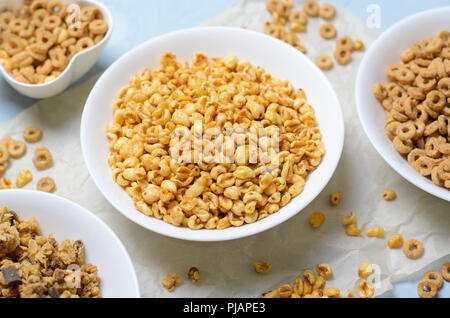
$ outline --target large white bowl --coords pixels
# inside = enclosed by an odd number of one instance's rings
[[[446,7],[427,11],[411,16],[397,23],[382,34],[371,46],[365,55],[358,72],[355,89],[357,109],[363,128],[369,139],[378,152],[390,166],[411,183],[425,191],[442,199],[450,201],[450,190],[434,185],[432,181],[422,176],[395,150],[384,129],[385,123],[385,115],[382,107],[372,94],[372,87],[375,82],[387,83],[385,70],[391,63],[399,63],[401,52],[409,47],[414,43],[418,43],[426,36],[433,36],[442,29],[450,29],[450,7]]]
[[[174,32],[151,40],[130,51],[113,64],[100,78],[91,92],[84,109],[81,126],[81,141],[84,158],[92,178],[105,197],[117,210],[136,223],[157,233],[176,238],[195,241],[221,241],[245,237],[271,228],[287,220],[299,212],[317,196],[327,184],[334,172],[341,155],[344,138],[344,123],[339,101],[330,83],[322,72],[299,51],[280,41],[260,33],[235,28],[219,27],[207,27],[190,29]],[[169,51],[175,53],[180,61],[189,60],[194,52],[202,52],[211,57],[225,57],[235,54],[238,58],[248,60],[255,65],[261,66],[277,78],[291,81],[295,87],[304,89],[310,102],[315,109],[327,152],[319,168],[309,176],[303,193],[278,212],[256,223],[236,228],[230,228],[223,230],[202,230],[196,231],[186,228],[179,228],[168,224],[155,218],[148,217],[136,210],[132,200],[121,187],[113,181],[107,159],[109,152],[105,135],[106,124],[113,119],[112,106],[118,91],[127,84],[131,75],[141,72],[145,67],[158,68],[160,55]]]
[[[78,53],[73,57],[63,72],[54,80],[48,83],[42,84],[27,84],[16,80],[10,73],[6,71],[1,62],[0,65],[0,71],[7,82],[18,92],[28,97],[39,99],[48,98],[59,94],[89,71],[89,70],[97,61],[111,36],[113,28],[113,20],[110,11],[101,3],[94,0],[74,0],[70,1],[65,1],[65,2],[77,4],[81,6],[92,5],[100,9],[103,14],[104,20],[108,23],[109,27],[108,31],[102,40],[94,46]]]
[[[66,238],[83,241],[86,249],[86,261],[97,266],[101,280],[100,289],[104,298],[139,298],[140,294],[137,278],[132,262],[125,248],[119,239],[109,227],[95,215],[73,202],[58,196],[37,191],[21,190],[1,190],[0,195],[0,207],[5,206],[14,211],[23,219],[35,216],[40,226],[42,235],[54,234],[55,239],[59,242]]]

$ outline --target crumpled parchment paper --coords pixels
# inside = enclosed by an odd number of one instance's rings
[[[123,241],[134,263],[143,297],[258,297],[263,293],[286,283],[292,283],[297,275],[319,263],[330,263],[334,273],[325,286],[340,288],[342,293],[351,288],[356,295],[357,267],[362,261],[375,264],[375,285],[377,296],[392,288],[392,282],[419,270],[428,264],[450,253],[450,204],[426,193],[410,184],[388,166],[376,152],[367,139],[358,120],[354,98],[354,81],[363,53],[355,52],[352,63],[346,66],[335,65],[327,74],[338,94],[345,114],[346,138],[342,159],[332,180],[316,200],[295,217],[276,228],[251,237],[230,242],[208,243],[187,242],[164,237],[144,229],[128,220],[107,203],[91,180],[83,160],[79,138],[80,119],[85,101],[97,77],[91,79],[59,96],[39,102],[10,121],[0,125],[0,138],[9,135],[20,139],[22,130],[30,125],[40,126],[44,132],[43,140],[37,144],[28,146],[27,156],[14,160],[4,176],[14,180],[20,170],[28,168],[33,171],[34,181],[25,188],[35,189],[38,178],[51,175],[56,181],[57,189],[55,194],[69,198],[84,206],[104,220]],[[245,26],[262,32],[264,21],[270,19],[263,0],[239,1],[235,6],[204,24],[213,25]],[[334,23],[340,36],[345,35],[362,39],[368,47],[378,34],[342,8],[338,8]],[[313,59],[318,55],[332,55],[334,40],[326,41],[319,36],[320,19],[309,19],[308,32],[299,36],[308,49],[307,55]],[[402,233],[405,239],[414,238],[424,242],[425,252],[419,260],[408,260],[400,249],[389,249],[386,245],[388,237],[395,233]],[[384,238],[352,237],[346,236],[340,220],[350,212],[355,210],[358,220],[358,226],[364,230],[373,226],[383,226],[386,232]],[[35,148],[43,145],[50,149],[54,158],[54,167],[39,173],[30,162]],[[182,284],[171,294],[161,286],[161,280],[166,273],[179,274],[184,278]],[[326,218],[322,226],[314,230],[308,225],[308,216],[315,211],[322,211]],[[254,273],[253,261],[266,261],[273,264],[272,272],[264,275]],[[200,269],[201,282],[194,286],[185,276],[191,265]],[[340,205],[333,208],[328,202],[329,193],[341,191],[343,195]],[[396,190],[398,198],[391,202],[385,202],[380,195],[388,187]]]

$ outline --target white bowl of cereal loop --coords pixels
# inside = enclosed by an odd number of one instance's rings
[[[450,201],[450,103],[450,46],[449,25],[450,6],[417,14],[400,21],[382,34],[372,45],[365,55],[358,73],[355,90],[358,114],[364,130],[372,144],[388,164],[402,176],[414,185],[431,194],[444,200]]]
[[[196,241],[223,241],[249,236],[271,228],[291,218],[305,207],[321,192],[332,176],[340,159],[344,138],[344,126],[340,103],[331,85],[322,72],[299,51],[283,42],[258,32],[226,27],[207,27],[182,30],[155,38],[135,48],[115,62],[101,77],[91,92],[84,109],[81,126],[81,141],[84,158],[92,178],[105,197],[117,210],[136,223],[152,231],[174,238]],[[193,130],[192,145],[177,151],[177,147],[185,144],[179,137],[188,137]],[[248,127],[254,127],[254,135]]]
[[[35,0],[29,1],[14,0],[7,2],[8,6],[0,5],[0,70],[7,82],[20,93],[28,97],[39,99],[52,97],[62,92],[73,83],[83,76],[97,61],[111,36],[113,25],[112,15],[105,5],[93,0],[75,0],[68,2],[56,0]]]
[[[106,224],[92,213],[70,200],[54,195],[37,191],[23,190],[1,190],[0,195],[0,265],[0,290],[3,297],[86,298],[96,297],[111,298],[139,298],[140,294],[137,278],[133,264],[122,242]],[[39,279],[30,280],[26,277],[37,270],[40,274]]]

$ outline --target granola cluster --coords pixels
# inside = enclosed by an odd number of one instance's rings
[[[4,207],[0,213],[0,298],[96,298],[101,297],[97,267],[91,264],[85,264],[85,250],[83,242],[79,240],[75,241],[64,239],[59,245],[52,235],[44,236],[40,235],[40,229],[36,219],[32,217],[27,220],[23,220],[14,212]]]

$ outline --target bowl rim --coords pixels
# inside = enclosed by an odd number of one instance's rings
[[[411,170],[407,169],[404,167],[389,159],[390,153],[386,148],[376,141],[376,137],[371,134],[370,130],[365,124],[364,117],[363,94],[361,93],[362,89],[362,78],[366,72],[366,67],[370,62],[371,58],[378,50],[378,49],[383,47],[383,43],[386,42],[391,35],[410,24],[417,19],[429,16],[446,11],[450,14],[450,6],[445,6],[439,8],[428,10],[414,14],[403,19],[394,24],[380,35],[369,48],[363,58],[358,71],[355,86],[355,98],[357,106],[357,111],[359,119],[364,131],[370,142],[375,149],[388,165],[405,179],[414,185],[418,188],[443,200],[450,201],[450,190],[447,195],[441,191],[441,187],[428,183],[423,182],[424,177],[419,175],[414,169],[415,174],[411,174]]]
[[[210,26],[206,27],[194,27],[170,32],[151,39],[142,43],[124,54],[111,65],[108,68],[97,81],[86,101],[81,120],[80,137],[83,156],[90,175],[96,186],[108,202],[119,212],[133,222],[151,231],[164,236],[187,241],[206,242],[211,242],[228,241],[242,238],[254,235],[265,231],[275,227],[291,218],[299,213],[317,197],[327,185],[334,174],[342,156],[345,136],[345,125],[342,107],[337,94],[330,81],[318,67],[302,53],[291,46],[279,40],[259,32],[237,28],[220,26]],[[338,145],[338,150],[335,155],[337,159],[329,164],[328,172],[322,183],[312,191],[311,197],[303,202],[301,208],[296,209],[292,212],[281,214],[282,209],[292,204],[291,202],[269,218],[264,219],[257,222],[240,227],[238,233],[231,232],[231,233],[220,230],[214,230],[209,238],[198,237],[194,234],[199,231],[190,230],[187,234],[183,233],[184,228],[180,228],[167,224],[173,227],[173,231],[167,232],[162,228],[140,220],[137,217],[140,212],[136,210],[136,213],[130,214],[122,211],[111,199],[108,193],[104,190],[96,177],[90,160],[88,160],[86,141],[89,139],[88,133],[85,129],[88,105],[92,104],[93,93],[105,77],[127,57],[156,41],[179,34],[188,34],[192,32],[202,32],[204,31],[217,32],[217,31],[242,33],[243,32],[248,32],[257,37],[273,43],[275,42],[296,53],[301,61],[316,69],[321,80],[330,90],[335,100],[338,107],[337,111],[339,115],[336,121],[339,126],[339,134],[341,138],[337,141]],[[265,221],[269,223],[267,225],[258,227],[251,226]]]
[[[74,4],[81,2],[88,3],[95,6],[101,10],[103,14],[107,16],[109,20],[109,27],[107,32],[104,37],[100,42],[89,48],[85,50],[79,52],[74,55],[62,73],[57,76],[53,81],[47,83],[37,84],[33,84],[23,83],[17,80],[4,68],[3,63],[0,63],[0,70],[3,76],[9,81],[16,85],[20,86],[24,88],[42,88],[53,85],[59,80],[67,73],[71,70],[74,62],[81,56],[99,48],[103,44],[108,41],[111,36],[113,28],[113,18],[111,13],[107,7],[102,3],[101,3],[96,0],[72,0],[67,3]]]
[[[12,189],[10,190],[2,190],[0,195],[8,196],[9,194],[29,196],[38,197],[42,197],[50,201],[59,201],[66,205],[71,206],[79,213],[81,217],[87,217],[95,220],[108,232],[110,236],[118,246],[121,252],[122,256],[126,256],[126,261],[129,267],[133,271],[131,272],[133,279],[132,283],[134,287],[134,293],[133,297],[139,298],[141,297],[139,284],[133,261],[132,261],[130,256],[127,250],[122,242],[112,229],[101,219],[96,215],[90,211],[79,204],[75,202],[65,198],[57,195],[33,190],[19,189]]]

